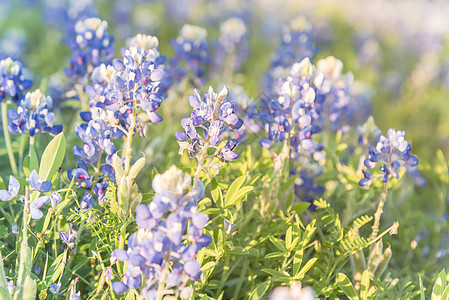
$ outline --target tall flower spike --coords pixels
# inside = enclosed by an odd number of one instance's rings
[[[136,210],[136,222],[139,229],[129,237],[127,250],[121,249],[114,250],[111,257],[112,264],[118,261],[126,262],[127,268],[121,281],[114,282],[112,286],[115,293],[122,293],[130,289],[134,290],[146,299],[154,299],[162,286],[166,288],[161,292],[174,291],[188,295],[191,289],[181,282],[196,281],[201,277],[201,266],[195,259],[198,251],[207,246],[211,241],[211,237],[201,233],[208,222],[207,215],[198,211],[197,202],[204,193],[204,188],[199,181],[187,195],[184,191],[191,186],[191,177],[172,165],[165,173],[156,175],[153,181],[153,186],[155,194],[149,205],[140,204]],[[202,192],[191,192],[202,187]]]
[[[200,86],[203,82],[207,65],[210,63],[210,58],[208,53],[207,32],[204,28],[197,26],[186,24],[182,27],[179,37],[171,41],[172,46],[175,52],[173,57],[170,62],[170,68],[168,72],[171,79],[171,81],[180,82],[183,77],[189,73],[193,74],[193,78]]]
[[[107,22],[97,18],[87,18],[76,23],[75,28],[76,37],[68,42],[72,52],[72,56],[69,61],[70,67],[65,70],[66,75],[76,80],[87,79],[95,68],[103,63],[108,64],[111,62],[114,54],[113,37],[107,33]]]
[[[39,89],[35,91],[27,93],[24,99],[21,100],[18,105],[17,111],[13,110],[8,110],[8,117],[12,121],[8,123],[8,131],[14,134],[19,133],[25,133],[31,136],[41,133],[49,133],[52,135],[56,135],[61,132],[63,128],[62,125],[55,125],[54,122],[55,114],[50,111],[53,103],[51,97],[43,95]]]
[[[242,126],[243,122],[237,115],[237,105],[228,99],[229,91],[225,86],[217,95],[213,90],[210,86],[209,92],[205,93],[202,100],[199,93],[195,90],[193,95],[189,96],[188,100],[193,109],[190,118],[186,118],[181,121],[184,130],[176,132],[176,137],[180,147],[180,155],[187,149],[191,158],[197,158],[199,162],[198,170],[207,165],[204,165],[206,158],[211,157],[217,157],[222,163],[237,159],[239,155],[233,151],[238,144],[237,140],[233,139],[228,140],[224,146],[218,147],[223,138],[224,129],[237,130]],[[208,151],[209,148],[214,148],[216,153],[210,157]],[[219,164],[210,164],[209,166],[216,168],[217,170],[222,166]]]
[[[283,27],[281,42],[272,59],[269,71],[266,73],[264,80],[264,90],[270,96],[276,93],[278,79],[288,76],[291,66],[295,63],[302,60],[307,57],[313,57],[316,51],[312,39],[312,33],[313,29],[311,25],[302,15],[291,21]]]
[[[235,71],[238,70],[247,58],[249,53],[248,40],[248,31],[246,25],[242,19],[233,17],[220,24],[220,36],[215,47],[214,60],[214,66],[215,72],[220,72],[217,70],[227,69],[231,71]]]
[[[23,66],[19,61],[15,61],[8,57],[4,60],[0,60],[0,102],[9,97],[17,104],[23,98],[24,92],[32,86],[32,80],[26,78]]]
[[[375,178],[380,178],[386,184],[392,176],[399,180],[399,168],[403,166],[408,166],[412,167],[416,166],[419,162],[418,158],[412,155],[411,150],[411,146],[405,139],[405,131],[397,131],[394,129],[388,129],[386,137],[382,135],[378,141],[376,147],[369,147],[368,157],[364,161],[365,168],[374,169],[378,164],[380,172],[373,175],[366,171],[362,170],[364,178],[359,181],[359,185],[363,187],[369,186]]]

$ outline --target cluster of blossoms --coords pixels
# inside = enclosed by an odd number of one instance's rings
[[[76,23],[75,28],[76,35],[74,39],[69,40],[69,45],[72,51],[72,56],[69,61],[70,67],[65,70],[66,75],[75,80],[86,78],[92,73],[93,69],[103,63],[109,64],[113,58],[115,49],[113,45],[114,36],[107,34],[107,22],[97,18],[87,18]]]
[[[142,287],[140,293],[145,299],[155,299],[167,294],[175,294],[183,298],[189,298],[194,289],[187,285],[189,280],[193,282],[199,279],[201,275],[201,265],[195,260],[195,256],[201,248],[208,246],[211,241],[211,237],[202,233],[204,226],[209,222],[206,214],[198,212],[197,203],[204,193],[204,187],[200,180],[189,193],[185,194],[184,190],[191,187],[191,177],[173,166],[165,173],[156,175],[152,184],[155,194],[153,199],[149,205],[140,204],[136,210],[136,222],[139,229],[128,238],[128,250],[116,249],[113,253],[111,258],[112,262],[119,261],[126,262],[127,268],[121,281],[114,282],[112,286],[115,293],[122,293],[130,289],[138,289]]]
[[[52,181],[41,181],[38,174],[37,174],[36,170],[32,170],[28,177],[29,186],[26,187],[26,197],[29,197],[31,192],[36,191],[43,194],[47,194],[37,198],[31,200],[30,207],[30,214],[33,219],[38,219],[42,218],[43,214],[41,208],[46,204],[51,202],[52,207],[56,207],[59,203],[62,198],[56,191],[50,195],[49,193],[52,187]],[[9,184],[7,190],[0,190],[0,201],[9,201],[18,196],[24,204],[25,203],[25,199],[23,195],[19,195],[20,185],[19,181],[14,177],[10,176]]]
[[[355,86],[359,89],[353,89],[354,78],[353,74],[349,72],[345,74],[342,73],[343,67],[343,63],[339,60],[332,56],[319,60],[316,65],[318,71],[323,73],[324,79],[321,89],[324,95],[318,98],[318,108],[321,112],[321,118],[319,121],[322,127],[333,132],[340,131],[344,132],[348,131],[351,126],[359,125],[367,119],[371,113],[370,97],[366,88]]]
[[[94,69],[91,77],[93,84],[85,89],[90,99],[90,112],[81,112],[81,117],[86,123],[76,127],[77,136],[83,141],[83,148],[74,147],[73,151],[78,160],[78,168],[74,170],[69,170],[68,175],[80,188],[89,189],[93,186],[94,192],[102,202],[108,185],[106,178],[115,183],[115,175],[112,165],[112,156],[117,150],[112,141],[121,138],[125,135],[129,137],[135,134],[134,129],[139,129],[142,136],[146,135],[146,120],[137,119],[137,109],[142,109],[151,122],[156,123],[162,121],[162,117],[156,112],[163,100],[164,94],[160,89],[160,84],[165,75],[157,47],[157,41],[155,37],[148,38],[141,35],[136,41],[137,46],[132,46],[128,49],[123,50],[124,56],[123,60],[114,59],[111,65],[107,66],[103,64]],[[90,208],[94,206],[94,201],[91,194],[86,193],[80,203],[82,208]],[[96,175],[94,179],[89,175],[89,167],[93,168]]]
[[[52,100],[50,96],[43,95],[39,89],[33,92],[28,92],[22,100],[18,104],[17,110],[8,110],[8,117],[12,121],[8,123],[8,128],[9,132],[14,134],[19,133],[26,133],[33,137],[36,134],[49,132],[48,133],[55,135],[62,131],[62,125],[53,125],[55,116],[50,110],[52,107]]]
[[[365,159],[364,164],[368,169],[373,169],[379,164],[380,174],[374,175],[364,170],[362,170],[364,177],[359,181],[359,185],[365,187],[369,186],[372,182],[373,179],[380,177],[384,183],[387,183],[392,176],[399,180],[399,168],[404,165],[413,167],[417,165],[419,161],[417,157],[413,156],[411,152],[411,146],[405,139],[405,131],[397,131],[394,129],[388,129],[386,137],[382,135],[377,143],[376,147],[369,147],[368,158]]]
[[[280,90],[278,90],[278,97],[271,100],[267,106],[261,108],[260,116],[268,133],[268,137],[262,138],[259,142],[263,147],[268,148],[275,142],[283,142],[288,139],[292,158],[296,158],[296,154],[306,151],[313,151],[318,147],[317,143],[312,140],[312,135],[319,132],[322,129],[316,124],[321,112],[317,109],[319,98],[325,97],[326,90],[322,90],[324,80],[324,76],[322,72],[318,72],[307,57],[300,62],[296,63],[292,66],[290,76],[284,79],[280,80]]]
[[[247,27],[242,19],[233,17],[220,24],[220,34],[214,55],[214,67],[218,69],[223,69],[227,63],[232,71],[239,70],[242,64],[247,58],[249,53],[248,40],[249,37]]]
[[[238,153],[231,151],[237,146],[238,141],[234,139],[229,139],[223,147],[219,148],[218,145],[223,139],[223,134],[226,127],[230,130],[237,130],[243,125],[243,121],[237,116],[237,105],[228,99],[229,91],[225,86],[217,95],[210,86],[209,92],[205,93],[203,99],[195,89],[193,96],[191,94],[188,99],[189,103],[193,108],[192,112],[189,118],[182,119],[181,123],[184,130],[176,132],[176,137],[180,147],[180,155],[186,148],[191,158],[197,158],[201,163],[208,157],[216,157],[223,163],[234,160],[238,158]],[[215,155],[208,156],[207,152],[209,147],[219,150]],[[209,166],[219,169],[219,165],[213,164]],[[198,133],[197,129],[203,131],[203,136]]]
[[[174,50],[174,55],[170,61],[170,67],[167,71],[171,82],[180,82],[184,76],[191,72],[194,81],[200,81],[195,85],[201,85],[203,82],[207,66],[210,62],[210,58],[208,53],[209,47],[206,39],[207,37],[207,31],[202,27],[186,24],[182,28],[179,36],[171,41],[171,44]]]
[[[269,72],[265,75],[264,82],[264,91],[270,95],[276,91],[276,86],[280,78],[287,77],[293,64],[307,57],[312,58],[315,53],[312,36],[312,26],[304,17],[300,16],[292,20],[288,25],[283,28],[281,43],[272,59]]]
[[[24,73],[24,69],[22,65],[19,61],[15,61],[8,57],[4,60],[0,60],[0,102],[9,97],[17,104],[23,97],[26,90],[32,86],[32,81],[26,78]]]

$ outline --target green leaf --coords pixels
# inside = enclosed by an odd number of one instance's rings
[[[201,267],[201,271],[204,273],[212,269],[216,266],[216,263],[212,261],[207,263]]]
[[[442,297],[441,299],[445,300],[449,299],[449,284],[444,290],[443,295],[442,293]]]
[[[359,300],[359,298],[351,282],[346,275],[342,273],[338,273],[336,277],[336,282],[337,284],[347,297],[351,300]]]
[[[31,171],[30,168],[30,157],[31,156],[27,155],[24,160],[23,163],[23,170],[26,177],[28,177]]]
[[[235,193],[229,201],[230,202],[226,202],[226,207],[229,207],[234,205],[246,195],[254,189],[254,187],[252,186],[246,186],[242,188],[236,193]]]
[[[42,181],[51,180],[61,165],[63,161],[65,155],[66,147],[66,141],[63,133],[62,132],[52,139],[52,140],[47,146],[42,156],[41,163],[39,171],[39,177]]]
[[[368,296],[369,285],[370,283],[370,278],[368,270],[365,270],[362,275],[361,282],[360,294],[360,298],[363,300],[366,300]]]
[[[125,300],[135,300],[135,295],[133,291],[128,291],[126,296]]]
[[[4,299],[7,300],[11,299],[7,285],[6,275],[5,275],[3,262],[3,258],[0,251],[0,299]]]
[[[444,268],[439,274],[436,279],[432,291],[431,300],[440,300],[442,299],[442,295],[447,284],[446,279],[446,274]]]
[[[268,281],[264,282],[263,282],[256,287],[251,293],[249,297],[249,300],[257,300],[262,299],[269,287],[271,283]]]
[[[286,254],[283,252],[271,252],[273,253],[268,253],[265,257],[266,259],[275,258],[282,257]]]
[[[307,210],[310,205],[310,203],[304,202],[302,203],[301,203],[295,206],[293,209],[296,213],[297,215],[301,215],[303,212]]]
[[[62,273],[64,266],[63,262],[62,262],[65,257],[67,252],[64,252],[59,255],[52,264],[48,271],[47,276],[48,280],[45,281],[49,282],[55,282]]]
[[[293,273],[295,276],[296,277],[298,272],[299,272],[301,264],[302,264],[303,254],[303,247],[301,243],[301,247],[295,252],[293,260]]]
[[[287,250],[291,251],[292,250],[291,245],[292,247],[292,226],[291,226],[287,229],[285,239],[285,243]]]
[[[276,247],[277,248],[281,251],[283,252],[287,252],[287,249],[286,249],[284,244],[283,241],[272,236],[267,237],[269,238],[269,239]]]
[[[309,260],[298,273],[295,277],[296,280],[302,280],[304,277],[306,272],[310,270],[310,269],[314,264],[318,258],[313,258]]]
[[[29,164],[30,168],[29,169],[30,171],[35,170],[36,170],[36,173],[39,169],[39,162],[37,154],[33,146],[30,145],[30,160]]]
[[[276,278],[291,278],[290,275],[284,273],[276,270],[264,268],[261,271],[269,274]]]
[[[227,206],[230,200],[240,188],[243,184],[245,180],[246,176],[241,176],[234,180],[234,181],[230,186],[226,195],[225,201],[225,205]]]
[[[420,300],[425,300],[425,291],[423,285],[422,279],[420,275],[419,274],[419,279],[420,295]]]
[[[222,192],[220,188],[216,179],[214,178],[213,178],[211,183],[212,187],[211,195],[216,205],[221,208],[225,208],[223,206],[223,199]]]

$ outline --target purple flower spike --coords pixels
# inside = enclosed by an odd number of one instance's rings
[[[34,170],[30,173],[28,181],[31,187],[34,189],[43,193],[49,192],[52,186],[52,185],[51,181],[47,181],[41,182],[37,173],[36,170]]]
[[[383,136],[379,137],[376,147],[369,147],[368,158],[365,159],[364,164],[367,168],[372,169],[379,163],[381,164],[379,168],[380,174],[372,176],[367,172],[363,171],[364,177],[358,184],[365,187],[371,184],[372,177],[380,177],[385,184],[389,181],[392,176],[397,179],[399,179],[399,170],[401,166],[415,167],[419,162],[418,158],[412,155],[411,150],[411,146],[405,139],[405,131],[397,131],[394,129],[389,129],[387,133],[387,137]]]
[[[20,185],[17,179],[12,176],[10,176],[9,184],[8,186],[8,190],[0,190],[0,200],[4,201],[8,201],[15,197],[18,193],[20,188]]]

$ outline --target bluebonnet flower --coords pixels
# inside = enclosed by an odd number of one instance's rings
[[[235,224],[234,224],[225,219],[224,222],[224,227],[226,234],[230,234],[235,226],[237,225]]]
[[[185,287],[186,278],[192,281],[198,280],[201,275],[200,264],[194,259],[200,249],[207,246],[211,241],[211,237],[201,233],[209,218],[204,213],[198,212],[197,203],[204,193],[204,187],[199,181],[190,193],[185,194],[184,190],[191,185],[191,177],[173,166],[164,173],[156,175],[153,182],[155,193],[153,200],[149,205],[140,204],[136,210],[136,222],[139,228],[137,232],[130,236],[128,242],[128,250],[117,249],[112,253],[111,262],[122,261],[127,263],[127,268],[121,281],[114,282],[112,286],[115,293],[122,293],[130,289],[138,289],[142,286],[140,294],[147,299],[153,299],[156,295],[159,285],[165,285],[164,294],[168,290],[177,289],[180,293]]]
[[[243,19],[232,17],[220,24],[220,35],[217,44],[215,45],[214,62],[215,73],[216,71],[228,68],[230,72],[239,70],[243,62],[247,59],[249,51],[248,48],[248,31]]]
[[[312,58],[316,51],[312,39],[313,30],[312,26],[303,16],[299,16],[283,28],[282,33],[281,43],[274,55],[271,61],[269,72],[265,75],[264,82],[264,89],[267,94],[270,95],[276,94],[276,86],[279,79],[287,77],[293,64],[307,57]]]
[[[40,219],[43,217],[43,213],[40,209],[46,204],[50,202],[50,197],[48,196],[42,196],[31,202],[30,207],[30,214],[32,219]]]
[[[72,231],[71,227],[67,232],[61,231],[59,233],[61,239],[64,245],[65,243],[69,249],[71,249],[75,248],[75,245],[74,240],[76,237],[78,233],[79,232],[72,232]]]
[[[155,49],[157,50],[159,46],[159,41],[157,37],[149,35],[141,34],[140,33],[128,40],[127,43],[128,47],[133,47],[142,48],[146,50],[147,51],[151,49]],[[124,56],[124,53],[121,54]]]
[[[370,113],[370,97],[366,90],[359,86],[357,91],[353,90],[354,75],[350,72],[342,74],[343,67],[343,63],[339,60],[332,56],[326,58],[319,60],[316,65],[317,71],[322,72],[324,77],[321,89],[326,94],[317,96],[317,106],[321,113],[319,122],[320,126],[334,132],[338,131],[347,132],[351,126],[358,125],[369,117]]]
[[[379,174],[374,175],[364,170],[362,170],[364,177],[359,181],[359,185],[365,187],[369,186],[372,182],[373,179],[380,177],[384,183],[387,183],[392,176],[399,180],[399,168],[404,165],[413,167],[417,165],[419,161],[417,157],[413,156],[411,152],[411,146],[405,139],[405,131],[397,131],[394,129],[388,129],[386,137],[382,135],[377,143],[376,147],[370,146],[368,152],[368,157],[364,160],[364,164],[368,169],[372,169],[380,164],[379,170],[380,170]]]
[[[29,176],[28,182],[29,180],[29,185],[34,189],[42,193],[44,193],[49,192],[52,186],[52,185],[51,181],[46,181],[42,182],[39,177],[39,176],[36,171],[37,170],[32,170]]]
[[[78,169],[69,170],[67,171],[69,180],[73,180],[76,185],[80,188],[84,188],[85,189],[90,188],[92,184],[90,175],[89,175],[88,171],[84,168],[76,168]]]
[[[320,131],[321,127],[316,124],[316,121],[319,117],[320,113],[317,109],[317,98],[325,95],[326,91],[321,90],[324,77],[322,73],[317,71],[308,58],[304,58],[301,62],[296,63],[292,66],[290,76],[280,81],[280,88],[278,92],[278,97],[272,100],[261,110],[260,115],[268,133],[268,137],[260,139],[260,144],[264,147],[268,148],[274,143],[288,141],[290,145],[290,155],[294,158],[298,152],[312,152],[319,146],[316,142],[312,140],[312,135]]]
[[[73,152],[78,161],[78,169],[70,171],[69,178],[73,178],[78,186],[82,188],[93,188],[93,192],[97,195],[100,205],[105,199],[105,193],[109,182],[115,182],[116,178],[111,159],[117,150],[112,141],[121,138],[125,135],[130,137],[139,129],[141,135],[145,137],[147,128],[146,121],[157,123],[163,120],[157,111],[166,95],[160,90],[160,85],[165,76],[162,64],[164,60],[159,54],[157,47],[157,38],[143,35],[139,35],[131,43],[138,44],[122,50],[124,60],[114,59],[109,67],[103,64],[94,69],[91,77],[93,85],[87,87],[86,91],[90,100],[90,111],[80,113],[81,118],[86,122],[76,127],[77,137],[83,141],[83,147],[74,147]],[[81,203],[85,203],[87,207],[93,207],[93,199],[90,194],[86,194]],[[93,169],[96,174],[91,176],[97,181],[92,182],[88,169]],[[139,112],[144,110],[145,116]]]
[[[12,295],[14,291],[15,287],[13,280],[11,280],[7,282],[7,286],[9,294]]]
[[[43,95],[39,89],[33,92],[28,92],[25,97],[18,104],[17,111],[13,110],[8,110],[8,117],[12,121],[8,123],[8,129],[12,134],[21,133],[26,133],[32,136],[39,133],[49,133],[52,135],[56,135],[62,131],[62,125],[53,125],[55,116],[50,110],[52,107],[52,101],[51,97]]]
[[[94,188],[94,192],[98,197],[98,201],[99,199],[100,204],[105,200],[105,196],[107,188],[109,185],[110,184],[106,181],[104,181],[96,184]]]
[[[235,139],[228,140],[222,148],[218,147],[219,143],[223,140],[223,133],[226,127],[230,130],[237,130],[243,125],[243,121],[237,116],[237,105],[228,99],[229,91],[225,86],[217,95],[213,90],[211,86],[208,92],[204,94],[203,100],[195,89],[193,96],[191,94],[188,99],[189,103],[193,108],[192,112],[189,118],[182,119],[181,124],[185,130],[176,132],[176,137],[180,147],[180,155],[187,149],[191,158],[197,157],[201,165],[207,155],[207,151],[210,146],[218,150],[214,156],[224,163],[238,158],[238,154],[232,150],[239,144]],[[198,134],[197,129],[203,132],[203,135]]]
[[[94,68],[102,64],[102,63],[109,64],[112,60],[114,54],[113,37],[107,33],[107,22],[97,18],[87,18],[76,23],[75,28],[76,37],[68,42],[72,52],[72,56],[70,59],[70,67],[65,70],[66,75],[75,80],[80,80],[89,77]]]
[[[85,193],[82,198],[79,204],[81,209],[90,209],[94,207],[95,203],[93,198],[91,194],[89,193]]]
[[[49,285],[49,289],[52,294],[56,296],[57,296],[64,292],[65,291],[61,291],[60,293],[61,285],[61,283],[59,282],[57,283],[53,283]]]
[[[23,98],[24,92],[32,86],[32,80],[27,78],[25,75],[25,71],[22,65],[19,61],[15,61],[8,57],[7,59],[0,60],[0,102],[7,98],[11,98],[13,102],[18,103]]]
[[[193,76],[194,83],[199,87],[203,83],[207,66],[210,62],[210,58],[208,53],[209,47],[206,39],[207,37],[207,31],[202,27],[186,24],[182,28],[178,37],[170,42],[174,50],[174,56],[170,62],[170,67],[167,71],[173,82],[180,82],[184,76],[185,76],[190,72]]]
[[[0,190],[0,200],[4,201],[8,201],[17,196],[20,188],[20,184],[18,180],[15,177],[11,176],[10,176],[8,188],[8,190]]]

